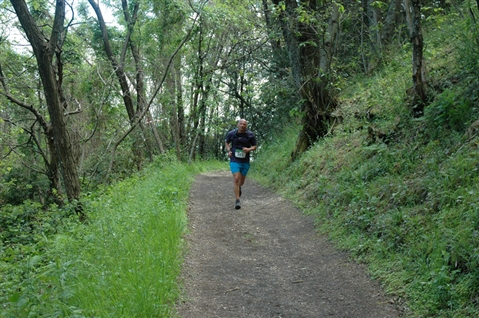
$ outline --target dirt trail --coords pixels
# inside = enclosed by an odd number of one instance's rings
[[[325,317],[355,317],[362,318],[385,317],[398,317],[399,313],[385,296],[377,282],[371,280],[362,267],[348,259],[347,255],[334,249],[329,241],[315,232],[312,218],[304,215],[289,202],[248,178],[243,189],[242,208],[235,211],[231,174],[225,171],[199,175],[191,188],[189,218],[188,251],[182,273],[185,294],[177,309],[182,318],[282,317],[314,318]]]

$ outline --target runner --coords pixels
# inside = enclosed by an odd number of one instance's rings
[[[247,129],[248,125],[247,121],[244,119],[240,119],[237,124],[237,128],[229,132],[226,137],[225,146],[228,153],[228,157],[230,158],[230,169],[234,178],[234,193],[236,198],[235,207],[237,210],[241,208],[240,199],[242,193],[241,188],[245,184],[245,179],[250,167],[250,152],[257,149],[257,144],[255,136],[251,131]]]

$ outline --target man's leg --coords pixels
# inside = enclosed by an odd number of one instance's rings
[[[235,205],[235,209],[237,210],[241,208],[240,199],[240,183],[242,179],[242,176],[240,172],[238,172],[233,174],[234,178],[234,191],[236,199]]]
[[[230,169],[234,179],[234,191],[236,199],[239,199],[239,190],[240,170],[240,166],[238,163],[230,161]]]
[[[241,197],[242,193],[242,191],[241,187],[244,185],[247,173],[248,173],[250,165],[249,164],[242,164],[241,163],[239,172],[240,172],[238,183],[239,193],[239,197]]]
[[[250,166],[249,162],[248,164],[244,164],[241,166],[240,173],[241,174],[239,184],[240,187],[244,185],[246,177],[250,167]]]
[[[235,196],[237,200],[240,198],[240,187],[243,183],[244,185],[244,176],[239,172],[237,172],[233,174],[234,180],[234,190]]]
[[[230,162],[230,166],[234,179],[234,193],[236,198],[235,209],[240,209],[241,207],[240,203],[241,191],[241,187],[245,182],[246,175],[249,169],[249,164],[243,164],[234,162]]]
[[[239,180],[239,190],[241,191],[241,187],[243,186],[245,182],[246,176],[240,173]],[[240,192],[240,197],[241,195],[241,194]]]

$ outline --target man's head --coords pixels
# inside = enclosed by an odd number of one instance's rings
[[[245,119],[240,119],[237,124],[238,130],[241,134],[242,133],[246,132],[248,123],[247,122]]]

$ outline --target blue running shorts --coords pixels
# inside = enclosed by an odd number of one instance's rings
[[[233,175],[234,174],[238,172],[239,172],[244,176],[246,176],[248,172],[250,167],[250,163],[245,163],[231,162],[230,160],[230,169]]]

